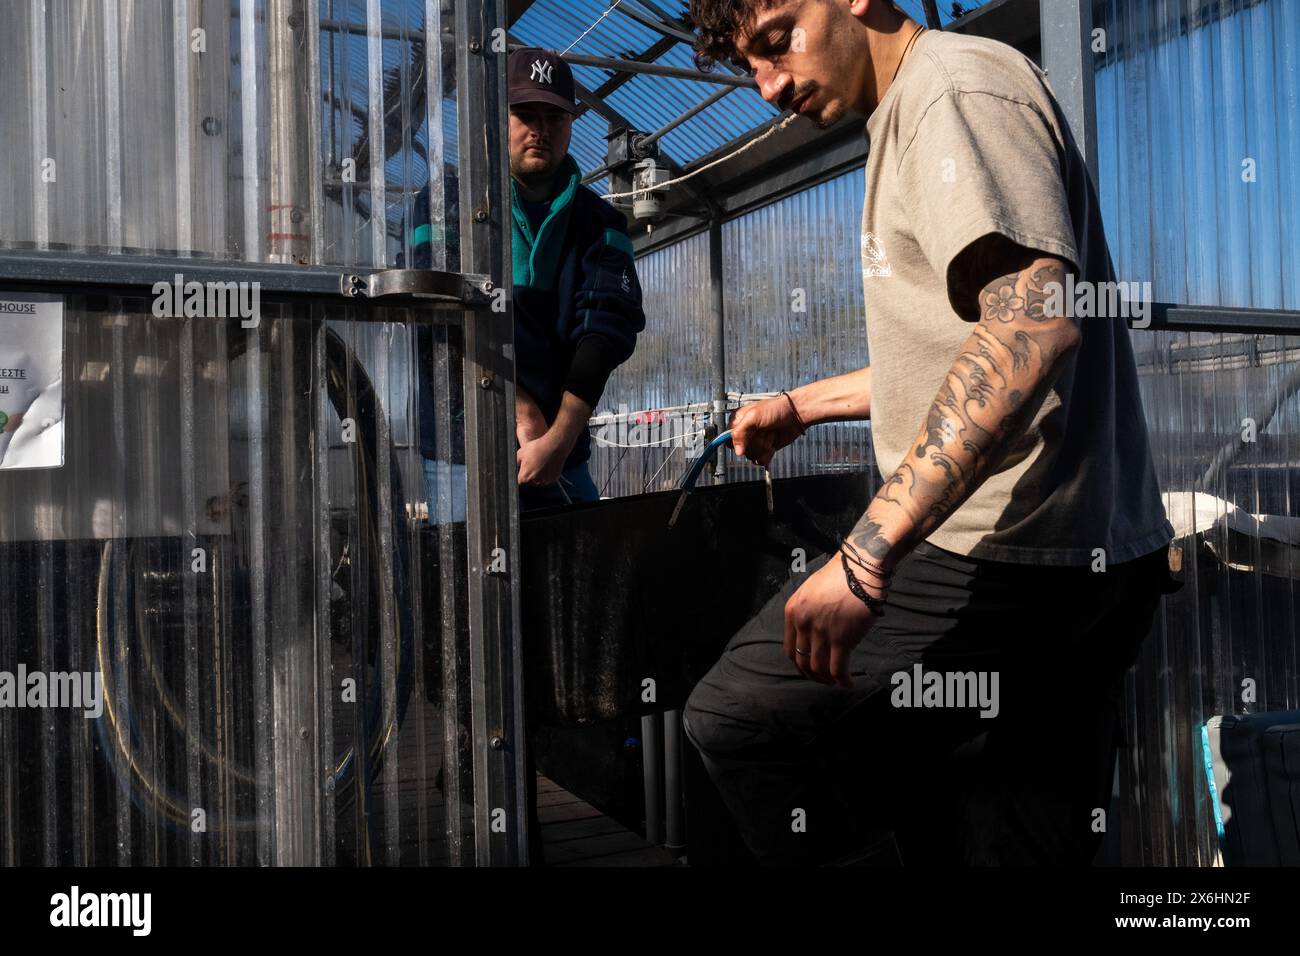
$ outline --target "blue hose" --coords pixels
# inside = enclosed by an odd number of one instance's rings
[[[688,490],[693,488],[704,468],[717,454],[722,445],[730,443],[732,435],[731,429],[721,433],[708,444],[677,486],[679,490]]]

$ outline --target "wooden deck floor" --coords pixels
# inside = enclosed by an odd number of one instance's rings
[[[677,865],[676,858],[665,849],[648,844],[644,839],[540,774],[537,779],[538,813],[542,831],[546,866],[621,867],[664,867]]]

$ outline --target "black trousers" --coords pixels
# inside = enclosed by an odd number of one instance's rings
[[[972,560],[922,542],[896,568],[885,613],[851,655],[852,690],[822,685],[803,677],[783,654],[784,604],[808,574],[793,574],[781,591],[729,642],[722,656],[692,692],[684,711],[685,728],[754,855],[765,865],[812,865],[840,861],[885,836],[939,785],[936,768],[960,744],[984,734],[985,748],[953,826],[954,861],[975,865],[1088,865],[1100,846],[1110,802],[1121,682],[1149,629],[1160,595],[1180,587],[1169,574],[1165,549],[1099,571]],[[949,692],[925,697],[902,680],[934,688],[932,673]],[[986,692],[983,704],[970,692],[980,679]]]

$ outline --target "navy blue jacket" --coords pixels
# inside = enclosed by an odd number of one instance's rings
[[[550,201],[550,212],[536,231],[512,185],[512,254],[516,369],[518,385],[534,398],[548,423],[555,421],[565,391],[570,391],[596,409],[609,373],[633,354],[637,336],[645,327],[641,290],[624,215],[580,183],[581,172],[569,156],[559,171],[558,192]],[[582,431],[564,467],[586,462],[590,455],[590,435]]]
[[[630,357],[645,323],[641,302],[642,295],[624,215],[580,183],[580,172],[571,158],[566,158],[548,214],[536,232],[512,185],[512,270],[517,384],[534,398],[548,423],[555,421],[566,389],[575,392],[595,409],[604,387],[604,375],[591,375],[592,355],[609,371]],[[433,394],[429,376],[433,337],[443,332],[422,327],[419,333],[421,453],[428,458],[436,457]],[[413,268],[429,268],[431,230],[427,190],[417,200],[414,225],[407,238]],[[454,461],[463,462],[464,425],[460,391],[456,388],[452,410]],[[589,460],[591,439],[584,430],[565,463],[566,468]],[[460,268],[454,235],[448,238],[447,270]],[[582,345],[585,374],[579,377],[574,370],[574,357]],[[457,222],[458,212],[448,201],[447,221]],[[448,178],[448,197],[455,195],[455,178]]]

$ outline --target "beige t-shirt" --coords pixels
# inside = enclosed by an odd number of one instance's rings
[[[948,266],[968,245],[993,232],[1067,262],[1079,281],[1110,282],[1114,277],[1096,198],[1086,167],[1041,71],[1022,54],[995,40],[931,31],[921,35],[867,126],[869,145],[861,248],[872,382],[871,417],[875,453],[883,476],[892,476],[921,428],[944,379],[979,316],[958,316],[949,298]],[[1013,443],[997,468],[927,540],[937,547],[978,559],[1072,566],[1092,564],[1096,548],[1104,549],[1108,564],[1131,560],[1164,546],[1174,536],[1159,497],[1126,319],[1113,313],[1077,318],[1084,336],[1029,426]]]

